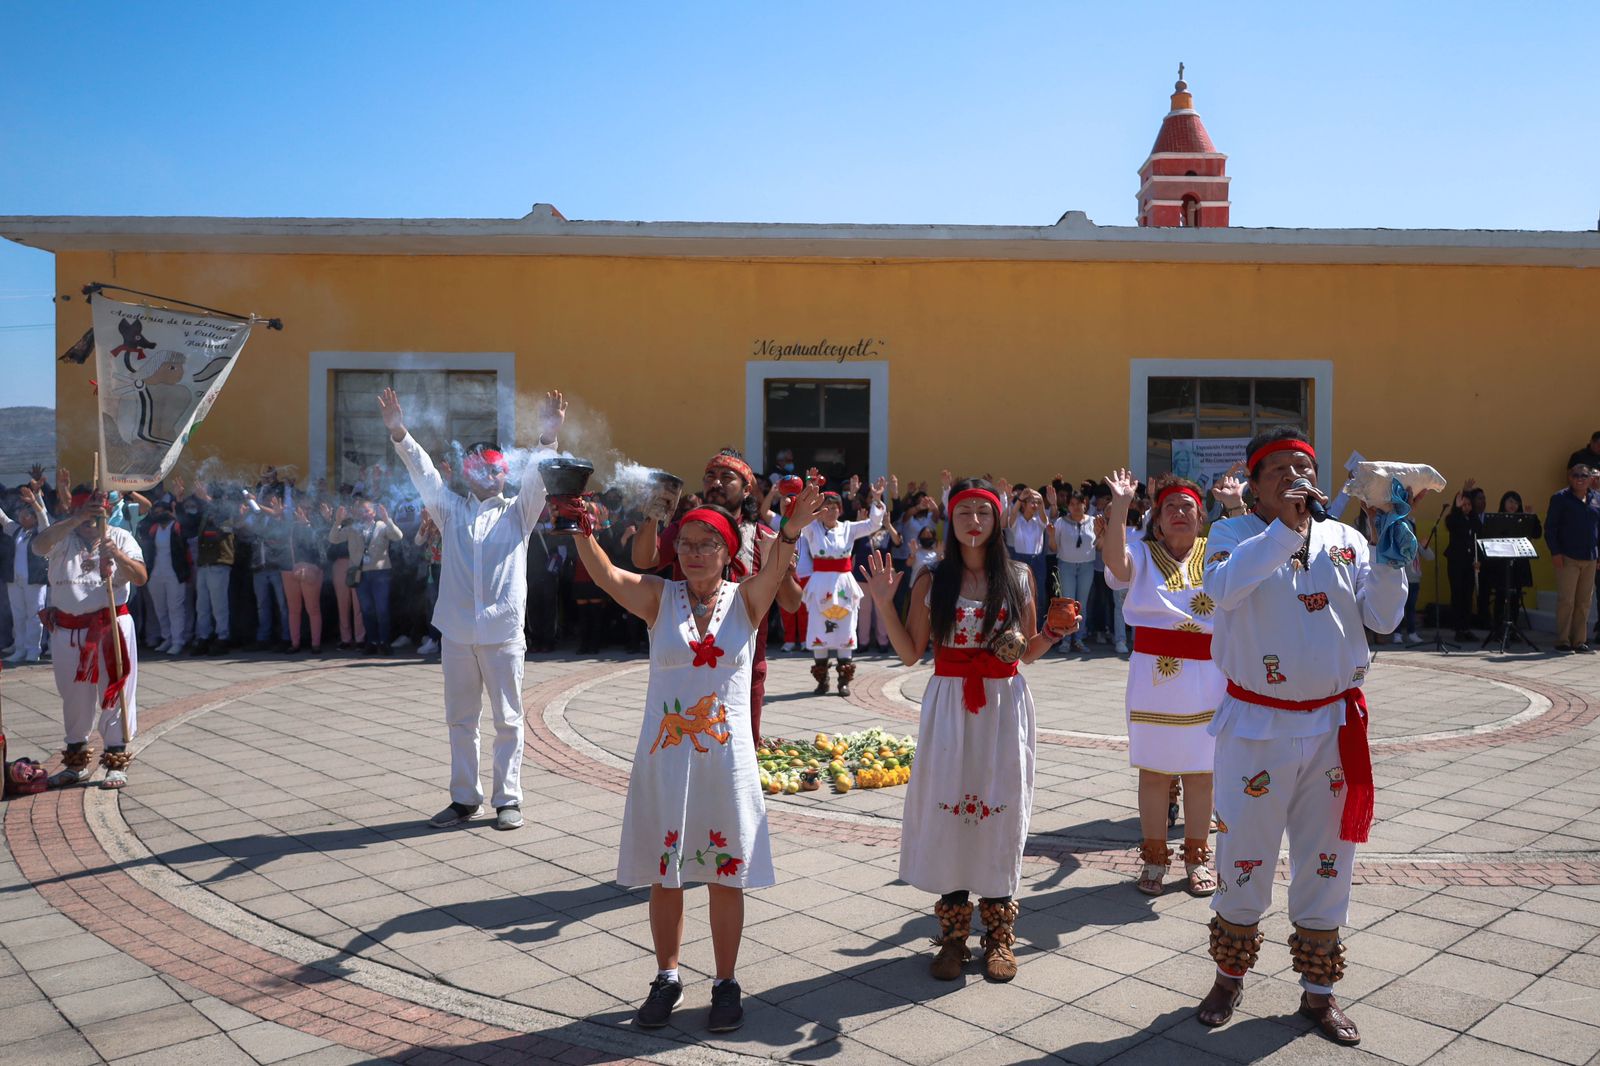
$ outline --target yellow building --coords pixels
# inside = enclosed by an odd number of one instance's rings
[[[0,217],[0,235],[56,254],[59,347],[67,348],[89,325],[79,287],[93,280],[284,319],[283,332],[258,329],[191,450],[245,469],[270,462],[345,481],[365,462],[389,461],[373,394],[392,382],[419,413],[425,443],[531,440],[534,397],[555,386],[572,398],[575,424],[564,443],[603,461],[614,452],[694,478],[709,452],[731,443],[766,470],[777,447],[792,446],[800,463],[925,480],[946,467],[1036,483],[1060,472],[1074,480],[1128,463],[1141,475],[1165,467],[1172,439],[1245,437],[1258,427],[1289,419],[1307,425],[1331,487],[1348,453],[1432,462],[1456,484],[1473,475],[1491,494],[1515,487],[1537,508],[1561,485],[1564,458],[1600,427],[1600,233],[1103,227],[1072,211],[1051,227],[572,222],[545,204],[518,220],[398,220],[51,217]],[[70,469],[88,469],[95,414],[87,366],[59,364],[58,441]]]

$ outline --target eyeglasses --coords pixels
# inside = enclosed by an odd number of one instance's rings
[[[679,539],[677,546],[678,554],[693,556],[709,556],[714,555],[726,546],[720,541],[686,541]]]

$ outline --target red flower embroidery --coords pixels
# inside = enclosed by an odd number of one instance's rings
[[[677,830],[671,830],[666,835],[664,841],[664,846],[670,848],[674,846],[679,838],[679,834]]]
[[[715,634],[708,633],[701,641],[690,641],[689,646],[694,654],[693,666],[715,668],[720,657],[725,654],[725,649],[720,648],[715,645]]]
[[[977,805],[970,802],[966,804],[966,812],[970,814],[975,813],[977,809]]]
[[[968,635],[962,632],[957,632],[953,638],[953,643],[960,645],[968,644]]]
[[[974,610],[973,614],[976,619],[981,620],[985,618],[985,609],[981,607]]]
[[[964,608],[960,608],[958,607],[955,612],[955,618],[959,621],[964,619],[966,612]]]
[[[717,856],[718,865],[716,870],[717,876],[736,876],[743,860],[724,853]]]
[[[726,847],[727,843],[724,835],[716,831],[709,832],[709,839],[711,846],[718,847]]]
[[[663,855],[660,861],[660,875],[665,877],[667,870],[667,859],[666,855]]]

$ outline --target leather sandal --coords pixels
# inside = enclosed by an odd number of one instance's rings
[[[1328,996],[1326,1005],[1317,1008],[1310,1003],[1308,993],[1303,992],[1298,1013],[1312,1021],[1327,1039],[1343,1046],[1354,1046],[1360,1043],[1360,1035],[1357,1026],[1341,1009],[1332,995]]]
[[[1159,897],[1164,893],[1164,880],[1170,866],[1172,852],[1164,840],[1148,839],[1141,842],[1140,857],[1143,864],[1141,873],[1136,883],[1137,890],[1146,896]]]
[[[1212,988],[1198,1006],[1196,1016],[1200,1024],[1209,1028],[1215,1028],[1227,1024],[1232,1018],[1235,1009],[1241,1004],[1243,997],[1243,980],[1234,981],[1218,976]]]
[[[1187,869],[1187,890],[1190,895],[1197,897],[1208,897],[1214,894],[1217,888],[1217,883],[1214,873],[1208,866],[1202,864],[1192,866]]]

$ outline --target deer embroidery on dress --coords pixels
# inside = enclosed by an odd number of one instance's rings
[[[680,745],[686,736],[698,752],[706,753],[710,750],[701,743],[700,736],[705,736],[725,746],[732,734],[725,728],[728,712],[715,695],[708,695],[686,710],[676,698],[670,711],[664,706],[664,714],[656,740],[649,752],[653,755],[657,750]]]

